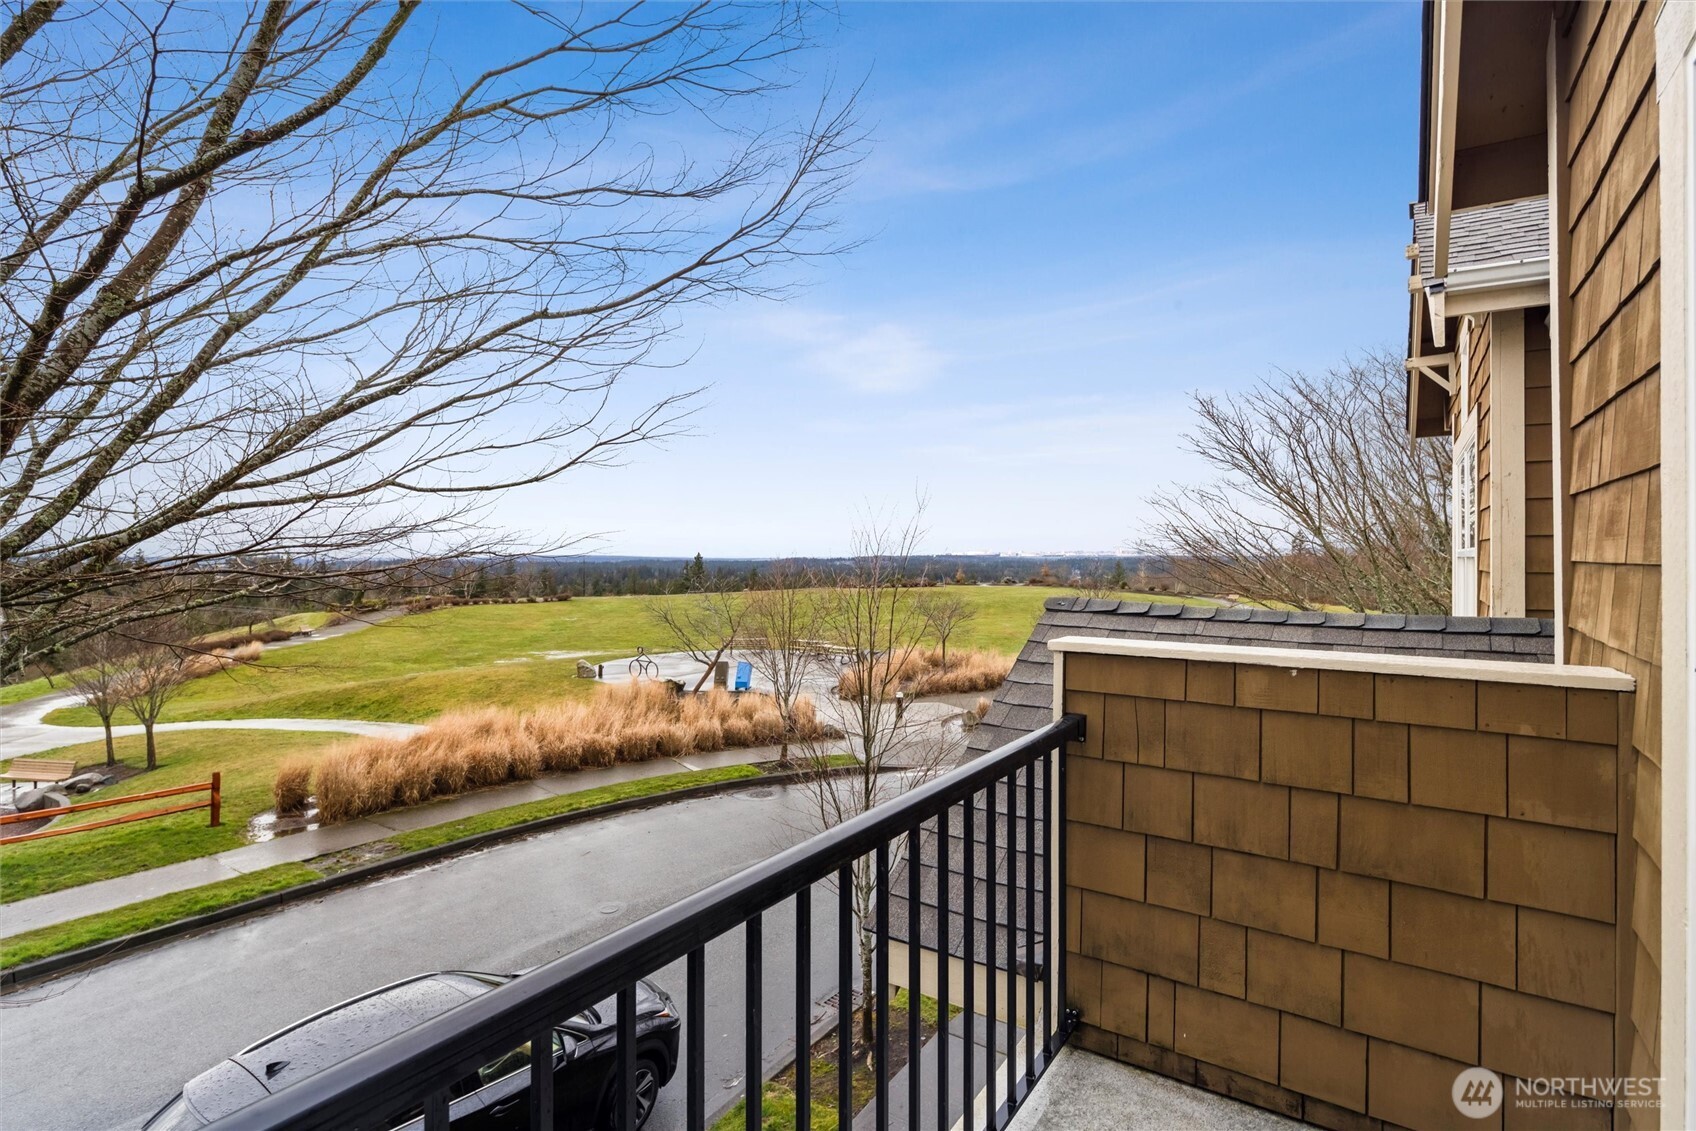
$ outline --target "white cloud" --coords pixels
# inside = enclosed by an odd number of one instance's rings
[[[942,372],[947,357],[914,328],[889,319],[859,325],[847,316],[789,309],[759,320],[760,328],[771,337],[800,346],[796,364],[808,374],[863,393],[911,392],[926,386]]]

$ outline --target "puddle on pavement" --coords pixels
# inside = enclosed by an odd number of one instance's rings
[[[316,806],[310,804],[302,814],[279,815],[273,811],[265,811],[250,819],[247,830],[247,838],[250,843],[262,843],[299,832],[317,829],[320,825],[319,814]]]

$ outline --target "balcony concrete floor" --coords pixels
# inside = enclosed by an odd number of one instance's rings
[[[1167,1131],[1177,1128],[1213,1131],[1288,1131],[1308,1126],[1285,1117],[1072,1047],[1066,1047],[1043,1076],[1010,1125],[1009,1131]]]

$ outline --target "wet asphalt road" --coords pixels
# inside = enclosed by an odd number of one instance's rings
[[[435,969],[517,970],[544,963],[805,838],[804,799],[766,788],[676,804],[579,825],[331,895],[0,998],[0,1126],[7,1131],[92,1131],[136,1127],[190,1077],[255,1040],[324,1007],[392,980]],[[742,1081],[743,944],[740,930],[716,941],[707,951],[706,1069],[709,1112],[734,1101]],[[791,904],[765,915],[765,1045],[769,1063],[792,1049],[795,917]],[[834,991],[835,895],[821,885],[814,894],[814,993],[820,999]],[[650,1128],[682,1127],[682,1074],[664,1091]],[[654,977],[682,1003],[685,981],[680,961]]]

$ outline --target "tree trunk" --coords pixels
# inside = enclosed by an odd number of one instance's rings
[[[875,941],[867,945],[863,931],[860,956],[862,993],[861,1012],[861,1046],[872,1051],[876,1037],[875,1024],[876,1011],[881,1000],[883,990],[881,986],[874,989],[874,977],[873,964]],[[883,1087],[885,1083],[879,1082],[878,1087]]]
[[[102,719],[106,752],[106,764],[108,768],[116,766],[115,748],[110,715]]]
[[[153,720],[144,722],[146,754],[146,770],[151,771],[157,769],[157,759],[155,742],[154,725]]]

